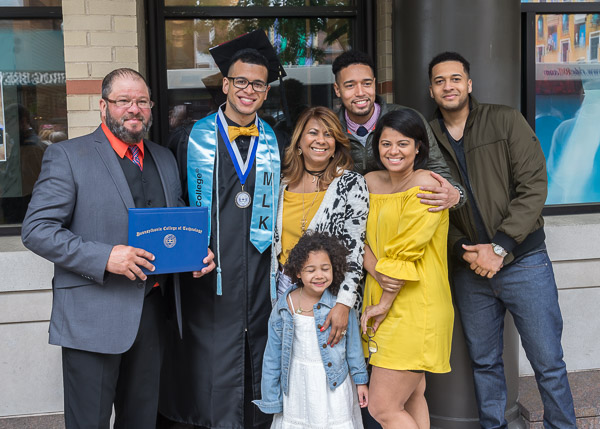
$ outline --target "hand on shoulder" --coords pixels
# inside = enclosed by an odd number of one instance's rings
[[[415,170],[415,174],[413,179],[413,183],[411,187],[417,186],[421,187],[425,186],[429,186],[431,187],[435,186],[439,187],[440,183],[435,178],[431,176],[431,171],[423,169]]]
[[[436,212],[451,208],[460,202],[460,192],[445,179],[437,173],[427,170],[417,170],[415,177],[415,186],[419,186],[421,192],[417,193],[417,197],[421,199],[421,204],[433,206],[428,209],[431,212]]]

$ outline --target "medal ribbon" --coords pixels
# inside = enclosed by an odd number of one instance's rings
[[[241,184],[244,185],[255,158],[258,144],[259,136],[252,136],[251,139],[248,155],[245,163],[244,163],[240,153],[236,144],[231,142],[229,135],[228,129],[224,115],[220,108],[217,113],[217,117],[216,121],[220,132],[232,160]],[[256,116],[255,125],[259,120],[258,116]]]

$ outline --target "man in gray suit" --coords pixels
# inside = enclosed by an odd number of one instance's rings
[[[102,125],[92,134],[51,145],[45,153],[41,171],[22,227],[22,239],[26,247],[54,263],[53,304],[50,325],[50,343],[62,346],[65,416],[66,428],[108,428],[113,404],[115,408],[115,428],[154,428],[157,414],[159,377],[166,319],[165,299],[159,290],[165,288],[166,276],[143,274],[141,267],[153,270],[153,255],[145,250],[128,246],[128,208],[177,206],[182,204],[180,183],[175,159],[169,150],[143,138],[152,123],[150,90],[141,75],[132,69],[117,69],[104,77],[100,105]],[[214,268],[211,253],[204,262],[211,265],[194,275],[200,276]]]

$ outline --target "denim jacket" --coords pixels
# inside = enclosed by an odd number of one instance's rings
[[[289,372],[294,331],[293,316],[288,306],[287,297],[291,291],[298,287],[293,286],[281,296],[271,313],[269,320],[267,345],[264,353],[261,386],[262,399],[253,401],[264,413],[273,414],[283,412],[283,394],[288,394]],[[320,350],[329,388],[333,390],[343,382],[350,372],[355,384],[365,384],[369,381],[362,349],[356,310],[350,308],[347,333],[334,347],[326,346],[331,327],[321,333],[320,329],[331,309],[336,303],[336,298],[326,289],[318,303],[313,306],[315,327]]]

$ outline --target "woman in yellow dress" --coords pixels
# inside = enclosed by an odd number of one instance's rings
[[[367,222],[367,245],[365,250],[364,263],[367,274],[361,322],[363,332],[365,354],[373,368],[370,385],[369,412],[384,428],[421,429],[429,428],[428,408],[425,398],[425,372],[444,373],[450,371],[449,360],[454,316],[448,280],[447,253],[448,211],[430,212],[416,195],[422,186],[436,186],[437,182],[424,167],[427,161],[428,151],[427,135],[422,121],[416,113],[407,108],[388,113],[379,120],[373,139],[373,152],[381,170],[372,172],[365,176],[370,195],[370,210]]]

